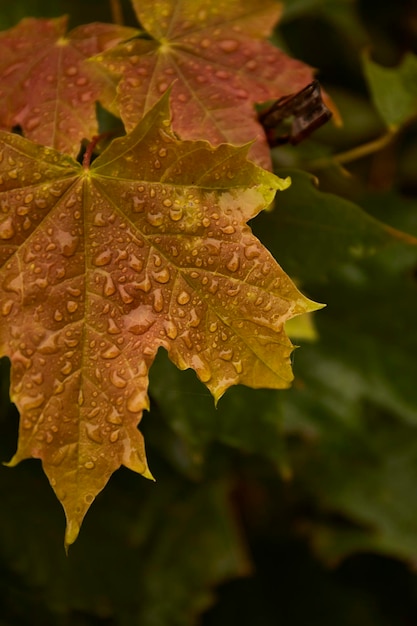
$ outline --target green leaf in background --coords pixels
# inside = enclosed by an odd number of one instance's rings
[[[320,340],[318,344],[304,345],[296,360],[296,385],[284,395],[283,416],[288,433],[299,433],[301,439],[293,449],[294,475],[313,496],[321,512],[318,519],[309,524],[314,547],[321,556],[333,564],[358,549],[379,552],[414,562],[417,557],[417,500],[415,492],[417,447],[417,396],[415,355],[417,350],[417,335],[406,330],[412,328],[417,318],[417,285],[412,273],[417,261],[416,247],[398,246],[382,250],[372,258],[347,266],[337,285],[333,283],[319,289],[319,297],[329,303],[317,323]]]
[[[281,459],[283,445],[280,414],[280,396],[275,390],[254,390],[241,386],[230,389],[215,408],[212,398],[190,370],[181,372],[171,365],[165,353],[161,350],[151,370],[150,383],[150,396],[165,421],[182,440],[188,448],[197,465],[202,463],[210,444],[217,442],[248,452],[260,454],[279,463]]]
[[[379,249],[397,244],[402,241],[417,244],[417,239],[382,223],[369,215],[355,203],[336,195],[320,191],[315,178],[306,172],[285,169],[279,171],[280,176],[289,175],[293,181],[291,187],[276,198],[274,210],[258,216],[253,225],[255,231],[290,275],[304,283],[328,280],[331,274],[339,271],[343,265],[373,254]]]
[[[399,66],[395,68],[384,67],[372,61],[367,52],[363,56],[363,65],[365,76],[367,80],[375,106],[388,128],[394,131],[417,115],[417,56],[411,53],[405,54]]]
[[[104,624],[158,626],[168,625],[187,626],[213,601],[213,587],[226,579],[247,574],[249,565],[229,504],[229,486],[227,477],[196,483],[183,479],[155,458],[161,482],[158,487],[145,481],[130,480],[127,472],[120,472],[109,487],[110,497],[104,494],[97,504],[97,511],[86,524],[84,533],[67,558],[62,548],[63,517],[57,509],[52,492],[45,482],[40,467],[36,461],[20,466],[13,472],[0,467],[0,494],[3,511],[13,511],[13,515],[0,515],[0,572],[2,616],[5,624],[26,624],[29,615],[32,626],[55,626]],[[1,573],[7,567],[9,576],[3,579]]]

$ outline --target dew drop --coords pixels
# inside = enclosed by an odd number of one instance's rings
[[[191,297],[189,293],[185,291],[183,291],[177,296],[177,300],[178,304],[183,305],[185,305],[190,301]]]
[[[107,422],[113,425],[120,425],[124,422],[123,421],[121,417],[116,411],[117,410],[113,409],[113,412],[109,414],[106,418]]]
[[[118,429],[113,431],[112,431],[109,436],[109,441],[112,443],[116,443],[114,442],[118,441],[120,434],[120,430]]]
[[[161,289],[156,289],[153,294],[153,308],[156,313],[158,313],[162,312],[164,307],[164,303],[163,294]]]
[[[13,226],[12,218],[9,215],[4,221],[0,223],[0,239],[4,240],[8,240],[12,238],[15,234],[14,224]]]
[[[126,290],[123,285],[119,285],[119,287],[118,288],[121,299],[125,304],[130,304],[134,299]]]
[[[168,269],[164,267],[161,271],[157,272],[153,272],[153,276],[155,280],[159,283],[164,284],[168,283],[170,279],[170,273]]]
[[[145,293],[149,293],[152,287],[152,284],[150,279],[148,275],[146,275],[144,279],[140,282],[139,283],[135,283],[136,288],[144,292]]]
[[[233,350],[229,348],[230,349],[226,349],[219,352],[219,356],[222,360],[226,361],[230,361],[233,357]]]
[[[44,404],[45,400],[45,396],[42,392],[34,396],[27,396],[23,398],[19,404],[19,408],[23,411],[27,411],[39,408]]]
[[[235,369],[237,374],[241,374],[243,371],[243,367],[242,362],[240,359],[236,361],[233,361],[233,365]]]
[[[213,279],[210,284],[208,288],[208,290],[211,294],[215,295],[217,292],[219,288],[219,283],[217,280]]]
[[[216,332],[216,331],[218,328],[218,323],[216,322],[211,322],[209,326],[209,331],[212,333]]]
[[[35,116],[33,117],[28,119],[26,123],[25,122],[26,129],[30,131],[33,130],[39,126],[41,119],[39,116]]]
[[[244,248],[244,253],[245,257],[249,260],[253,260],[255,258],[259,257],[260,253],[259,247],[257,245],[253,244],[248,246]]]
[[[240,285],[235,285],[227,289],[227,295],[231,297],[236,297],[239,293],[241,289]]]
[[[233,234],[235,233],[235,229],[232,224],[230,224],[226,226],[221,228],[220,230],[225,234]]]
[[[193,355],[191,360],[191,364],[192,368],[196,371],[198,376],[203,383],[207,382],[211,379],[212,375],[211,371],[207,364],[197,355]]]
[[[173,340],[176,339],[176,338],[178,334],[178,330],[175,324],[170,320],[164,324],[165,331],[168,337]]]
[[[196,309],[192,309],[190,313],[190,315],[189,326],[194,327],[198,327],[201,322],[201,318],[198,315]]]
[[[224,80],[230,78],[230,73],[224,70],[219,70],[215,72],[216,77],[217,77]]]
[[[180,207],[176,208],[174,208],[170,209],[169,214],[170,219],[175,222],[179,221],[182,219],[183,215],[183,209]]]
[[[95,465],[95,464],[92,460],[88,461],[84,464],[85,469],[91,470],[94,469]]]
[[[236,272],[239,268],[240,264],[240,260],[239,256],[237,252],[234,252],[231,258],[227,264],[227,269],[232,272]]]
[[[1,307],[1,314],[6,317],[7,316],[9,315],[12,310],[14,303],[12,300],[7,300],[9,301],[4,302]]]
[[[67,361],[60,371],[62,374],[66,376],[70,374],[72,370],[72,366],[71,362]]]
[[[148,213],[146,217],[147,220],[151,225],[156,227],[162,225],[163,221],[164,221],[163,214],[161,213]]]
[[[63,319],[63,315],[61,311],[57,310],[54,313],[54,320],[58,322],[62,321]]]
[[[103,294],[105,297],[109,297],[113,295],[116,291],[116,288],[112,279],[110,275],[107,275],[106,278],[103,288]]]
[[[40,372],[38,372],[38,373],[33,376],[32,375],[32,380],[35,384],[39,385],[43,384],[44,380],[43,374]]]
[[[115,335],[120,333],[121,331],[115,322],[112,318],[109,318],[108,321],[107,332],[112,335]]]
[[[126,403],[127,408],[130,412],[135,413],[141,412],[145,405],[143,395],[143,393],[137,390],[131,394],[127,400],[127,405]]]
[[[104,226],[108,223],[107,222],[104,218],[102,213],[101,212],[97,212],[94,216],[94,225],[97,226]]]
[[[132,254],[129,258],[128,264],[130,268],[137,272],[140,272],[143,268],[143,261],[137,257],[135,256],[137,255]]]
[[[124,325],[127,330],[133,334],[140,335],[148,331],[155,322],[155,316],[152,307],[148,305],[141,305],[124,316]]]
[[[181,334],[181,340],[182,338],[187,348],[190,349],[193,347],[193,343],[191,339],[191,336],[189,330],[188,330]]]
[[[255,60],[251,59],[245,64],[245,66],[246,68],[250,70],[255,70],[257,67],[257,63]]]
[[[111,262],[112,258],[112,251],[110,250],[106,250],[104,251],[103,251],[93,258],[93,264],[98,267],[104,266],[109,264]]]
[[[53,385],[53,393],[56,395],[58,395],[64,392],[65,386],[63,382],[57,379],[55,379]]]
[[[105,350],[101,352],[101,357],[105,359],[113,359],[117,357],[120,353],[120,349],[116,346],[115,345],[111,345]]]
[[[235,91],[235,95],[239,98],[243,99],[247,99],[249,95],[247,91],[244,89],[239,89]]]
[[[77,311],[78,307],[78,303],[70,300],[71,301],[68,301],[66,306],[69,313],[73,313]]]
[[[111,382],[116,388],[121,389],[125,388],[127,384],[127,381],[116,371],[118,370],[112,370],[110,374],[110,380]]]
[[[233,52],[237,50],[239,46],[239,42],[236,40],[230,39],[226,39],[220,42],[219,41],[219,46],[223,51],[228,53]]]

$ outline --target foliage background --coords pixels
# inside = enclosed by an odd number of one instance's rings
[[[142,422],[155,485],[125,470],[118,471],[88,514],[80,536],[66,558],[62,544],[65,519],[37,461],[27,461],[14,469],[0,468],[0,625],[99,625],[184,626],[197,623],[207,626],[238,625],[380,626],[417,624],[417,368],[416,364],[417,248],[394,237],[374,218],[417,237],[417,123],[417,71],[396,94],[396,110],[407,102],[408,112],[394,138],[387,138],[386,122],[376,106],[386,96],[385,81],[378,79],[371,90],[365,76],[363,54],[367,49],[375,62],[395,68],[408,50],[417,53],[417,11],[413,0],[286,0],[283,20],[274,36],[276,44],[318,69],[320,80],[340,108],[345,126],[328,125],[300,146],[274,149],[274,162],[279,174],[292,173],[292,190],[280,195],[276,210],[258,217],[251,227],[308,296],[328,305],[315,316],[316,340],[300,337],[294,358],[295,384],[289,392],[255,391],[241,387],[230,390],[215,409],[211,397],[191,372],[178,372],[161,353],[151,372],[151,411]],[[8,28],[25,16],[57,16],[68,12],[71,26],[96,20],[111,21],[110,3],[90,0],[17,0],[0,7],[0,28]],[[0,459],[7,461],[16,449],[18,415],[8,400],[8,363],[1,361]],[[126,1],[122,6],[127,23],[134,18]],[[379,151],[364,147],[376,140]],[[313,184],[312,173],[319,178],[319,189]],[[343,166],[333,158],[345,154]]]

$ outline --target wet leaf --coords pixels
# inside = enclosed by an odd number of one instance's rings
[[[132,40],[96,58],[97,63],[120,81],[118,87],[118,102],[121,116],[128,130],[132,129],[144,114],[172,84],[173,128],[185,139],[206,139],[215,145],[225,142],[240,144],[258,139],[249,152],[249,157],[268,169],[271,165],[269,149],[262,128],[257,120],[254,104],[297,92],[312,81],[312,68],[291,58],[266,41],[281,12],[280,4],[270,0],[264,0],[255,7],[252,0],[235,0],[227,2],[211,2],[188,0],[179,3],[174,0],[160,1],[147,0],[133,2],[139,20],[150,38]]]
[[[20,125],[25,136],[36,142],[76,156],[80,149],[80,141],[97,133],[95,101],[100,98],[109,102],[114,96],[114,85],[97,67],[84,64],[85,59],[102,51],[133,34],[136,30],[118,26],[96,23],[78,27],[66,35],[67,17],[52,19],[25,18],[16,26],[0,34],[0,128],[7,130]]]
[[[137,428],[143,409],[148,409],[148,372],[158,349],[163,346],[179,369],[193,368],[217,401],[228,387],[241,383],[257,388],[286,388],[292,380],[290,357],[293,348],[283,328],[289,318],[319,306],[304,298],[245,223],[271,202],[277,189],[286,189],[288,183],[246,161],[247,149],[223,145],[213,149],[207,142],[181,142],[170,131],[166,96],[129,135],[115,141],[86,169],[70,158],[18,136],[2,132],[1,195],[3,210],[0,225],[0,311],[3,317],[0,338],[1,352],[12,360],[11,395],[21,414],[19,445],[11,465],[31,456],[41,458],[51,484],[65,509],[68,522],[66,544],[74,542],[85,513],[110,476],[121,464],[150,478],[142,437]]]

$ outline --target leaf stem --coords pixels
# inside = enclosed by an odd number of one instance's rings
[[[115,24],[122,25],[124,24],[124,20],[123,16],[122,7],[120,1],[121,0],[110,0],[110,6],[112,18],[112,22]]]
[[[96,146],[101,136],[97,135],[93,137],[91,141],[88,145],[84,154],[83,158],[82,165],[84,169],[89,169],[90,164],[93,153]]]
[[[92,157],[95,149],[99,141],[106,138],[112,137],[115,133],[115,131],[108,131],[92,137],[91,142],[87,146],[86,150],[83,156],[82,165],[84,169],[89,169]]]
[[[390,144],[393,140],[397,133],[393,130],[389,130],[387,133],[376,139],[351,149],[332,156],[320,158],[312,161],[307,165],[313,169],[323,169],[336,163],[340,165],[351,162],[369,155],[381,150]]]

